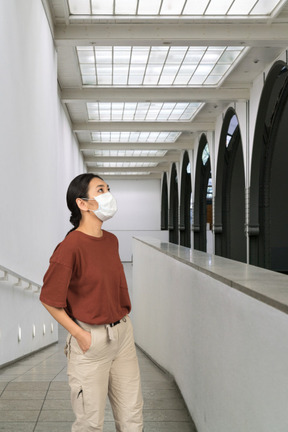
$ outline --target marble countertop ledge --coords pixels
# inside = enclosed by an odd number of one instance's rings
[[[157,239],[148,237],[133,237],[137,240],[185,264],[190,266],[203,273],[221,282],[279,310],[288,314],[288,276],[283,274],[215,255],[195,250],[171,243],[163,242]]]

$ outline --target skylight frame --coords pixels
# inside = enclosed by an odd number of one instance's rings
[[[149,132],[145,131],[133,132],[129,131],[123,132],[106,132],[102,131],[100,132],[91,132],[91,142],[96,143],[133,143],[174,143],[178,139],[182,132],[173,132],[153,131]]]
[[[101,176],[118,176],[116,175],[123,176],[143,176],[147,175],[147,176],[151,174],[151,171],[115,171],[104,171],[103,173],[101,169]]]
[[[218,87],[246,52],[248,48],[243,46],[158,46],[77,46],[76,50],[83,87],[136,87],[140,88],[157,87],[184,87],[188,88],[195,87]]]
[[[87,102],[86,104],[88,119],[91,121],[120,121],[124,122],[143,121],[150,121],[161,122],[165,121],[169,122],[173,121],[186,122],[190,122],[204,106],[204,103],[198,102],[134,102]]]
[[[94,17],[106,19],[116,17],[154,18],[156,17],[161,18],[165,17],[178,19],[190,17],[220,17],[227,18],[242,17],[251,18],[260,17],[269,18],[284,4],[284,0],[270,0],[268,3],[263,0],[208,0],[200,2],[195,2],[195,0],[179,0],[171,6],[167,4],[169,0],[154,0],[150,2],[152,8],[147,7],[148,0],[136,0],[133,2],[133,9],[129,9],[123,0],[97,0],[97,2],[93,0],[66,0],[71,17],[88,18]],[[93,9],[94,3],[97,4],[98,11],[102,7],[101,13],[95,13],[95,9]],[[243,5],[246,9],[243,11]],[[80,4],[80,3],[82,3],[82,10]],[[239,7],[240,3],[242,7]]]
[[[161,150],[157,149],[153,150],[139,149],[131,149],[129,150],[94,150],[94,156],[99,158],[104,157],[114,157],[121,158],[132,157],[139,158],[144,157],[148,157],[152,158],[153,157],[157,158],[164,157],[168,151],[169,150]]]
[[[149,168],[156,167],[158,166],[158,162],[141,162],[137,161],[133,162],[122,161],[114,162],[104,162],[98,161],[92,164],[96,167],[99,168]]]

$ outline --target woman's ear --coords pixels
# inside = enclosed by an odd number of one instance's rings
[[[80,198],[77,198],[76,201],[76,203],[79,209],[83,211],[87,211],[87,205],[85,201]]]

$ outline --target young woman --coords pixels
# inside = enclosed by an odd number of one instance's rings
[[[102,229],[103,222],[113,216],[117,209],[117,204],[110,192],[107,184],[99,176],[92,174],[83,174],[78,176],[70,183],[67,193],[67,204],[71,214],[70,222],[75,226],[56,248],[50,260],[50,265],[45,275],[40,300],[53,317],[68,331],[68,335],[65,350],[68,361],[68,372],[72,405],[76,418],[71,432],[103,431],[105,405],[108,394],[112,408],[117,432],[142,432],[143,425],[142,414],[142,399],[139,368],[136,353],[131,323],[128,315],[131,307],[124,271],[118,252],[118,240],[114,235]]]

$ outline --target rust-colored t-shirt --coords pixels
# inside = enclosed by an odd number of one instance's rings
[[[79,231],[72,231],[56,248],[50,260],[50,265],[44,277],[44,282],[41,292],[40,299],[43,303],[53,307],[64,308],[70,317],[89,324],[106,324],[115,322],[122,318],[130,312],[131,305],[124,270],[118,252],[118,241],[115,235],[103,230],[103,236],[99,238],[87,235]]]

